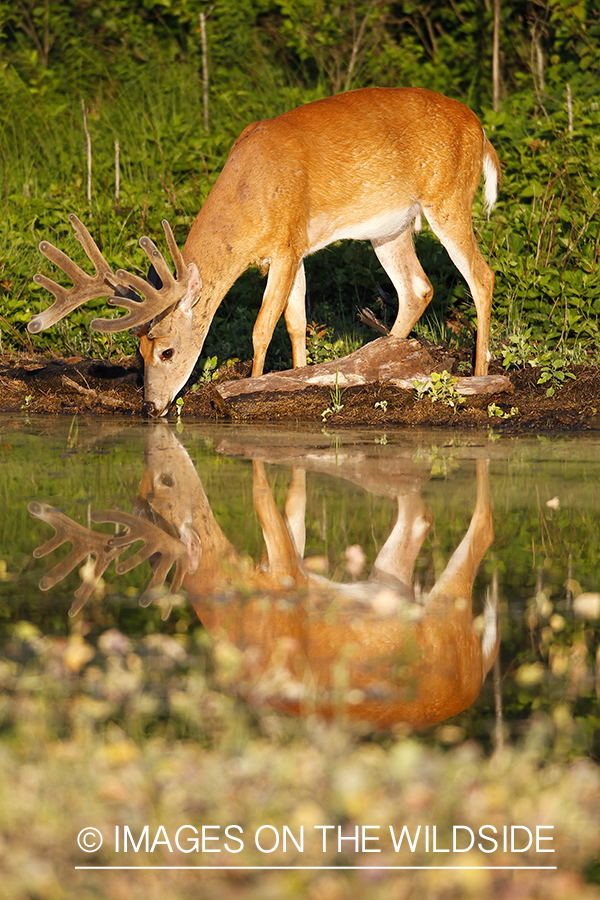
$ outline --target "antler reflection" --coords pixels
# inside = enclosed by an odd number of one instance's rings
[[[49,571],[39,582],[40,590],[47,591],[65,578],[75,567],[86,559],[94,560],[93,565],[83,566],[79,573],[82,583],[75,593],[76,600],[69,609],[69,615],[74,616],[82,609],[109,565],[135,544],[142,541],[143,548],[116,564],[117,574],[124,574],[154,556],[155,566],[152,577],[140,598],[140,605],[148,606],[152,600],[154,592],[161,589],[174,563],[176,567],[169,593],[174,594],[180,589],[184,576],[189,569],[188,555],[185,547],[181,542],[150,522],[119,510],[102,510],[92,513],[91,520],[98,524],[111,523],[121,526],[123,530],[113,535],[94,531],[76,522],[58,510],[44,503],[30,502],[27,508],[31,515],[44,521],[56,530],[54,536],[33,551],[34,558],[41,558],[68,542],[73,546],[68,555]]]

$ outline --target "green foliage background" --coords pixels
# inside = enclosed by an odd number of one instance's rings
[[[596,361],[598,340],[600,227],[598,213],[600,106],[596,95],[600,63],[600,13],[594,0],[502,0],[499,56],[503,90],[498,110],[492,107],[493,4],[476,0],[429,4],[375,0],[220,0],[209,6],[191,2],[111,0],[98,4],[85,0],[3,0],[0,4],[0,325],[3,349],[44,348],[55,352],[130,353],[136,344],[130,336],[91,336],[85,327],[94,311],[87,307],[33,341],[24,328],[31,315],[48,304],[48,293],[31,282],[35,271],[50,269],[37,250],[42,237],[77,255],[66,215],[88,215],[86,156],[82,103],[87,110],[93,160],[89,226],[112,265],[145,270],[145,260],[136,242],[143,232],[161,240],[160,219],[169,218],[181,243],[223,165],[231,143],[246,124],[340,90],[371,85],[420,85],[463,100],[479,114],[502,160],[504,176],[499,202],[489,222],[476,206],[474,222],[482,248],[497,273],[493,326],[496,353],[512,336],[526,334],[527,344],[558,351],[570,361]],[[327,324],[351,346],[375,334],[359,326],[353,307],[369,305],[382,316],[377,297],[391,287],[368,245],[341,244],[312,257],[308,270],[308,319]],[[250,271],[234,286],[215,318],[205,352],[223,358],[251,355],[250,332],[262,295],[262,278]],[[426,231],[417,241],[417,251],[436,289],[433,305],[418,327],[426,336],[447,337],[446,312],[450,305],[474,322],[474,311],[466,288],[441,246]],[[202,58],[199,13],[206,12],[209,78],[209,131],[203,125]],[[271,366],[290,364],[286,331],[280,326],[268,361]],[[116,203],[114,144],[120,144],[121,192]]]

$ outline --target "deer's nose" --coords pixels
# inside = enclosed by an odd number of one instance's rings
[[[142,413],[144,416],[153,417],[157,416],[157,411],[155,406],[153,402],[148,401],[144,401],[142,405]]]

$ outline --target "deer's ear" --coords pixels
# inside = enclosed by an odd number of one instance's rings
[[[158,338],[164,338],[170,335],[172,331],[172,316],[169,314],[163,317],[159,316],[150,323],[149,324],[148,336],[149,340],[154,340]]]
[[[200,298],[202,287],[202,280],[198,269],[194,262],[188,266],[188,285],[186,293],[179,304],[179,309],[189,314]]]

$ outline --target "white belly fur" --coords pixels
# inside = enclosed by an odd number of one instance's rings
[[[361,217],[358,209],[351,220],[342,223],[333,216],[321,215],[310,220],[308,231],[308,248],[307,253],[313,253],[336,241],[345,239],[362,240],[374,240],[380,242],[392,239],[412,225],[415,219],[421,215],[421,205],[416,202],[405,208],[382,212],[376,215]]]

